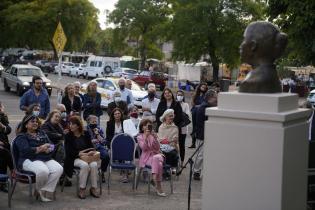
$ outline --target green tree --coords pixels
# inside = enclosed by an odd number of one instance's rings
[[[289,60],[299,60],[302,65],[315,64],[315,1],[313,0],[269,0],[267,9],[270,21],[274,22],[283,30],[288,34],[289,39],[288,52],[288,56],[287,54]]]
[[[30,48],[47,49],[52,49],[51,41],[59,19],[62,23],[67,39],[66,50],[75,51],[80,50],[86,41],[92,34],[97,26],[98,26],[97,17],[98,10],[87,0],[46,0],[8,1],[6,0],[0,4],[0,27],[1,31],[0,35],[0,39],[5,41],[0,43],[1,47],[22,47],[29,46]]]
[[[251,21],[261,19],[263,16],[263,12],[264,4],[259,1],[245,0],[189,0],[174,0],[173,2],[174,16],[172,22],[172,29],[170,34],[170,38],[174,43],[174,50],[173,55],[174,59],[183,60],[189,62],[195,62],[201,59],[201,57],[205,57],[209,56],[213,67],[213,76],[214,80],[218,80],[219,63],[222,62],[226,63],[230,66],[233,67],[239,64],[239,46],[242,40],[242,35],[247,24]]]
[[[114,11],[109,15],[109,21],[113,23],[117,26],[115,32],[120,41],[125,42],[132,41],[137,44],[136,49],[139,50],[141,59],[141,68],[144,68],[145,63],[148,55],[156,57],[161,57],[161,51],[159,47],[159,43],[163,38],[165,34],[164,31],[166,26],[169,19],[171,10],[170,5],[167,1],[159,0],[119,0]]]

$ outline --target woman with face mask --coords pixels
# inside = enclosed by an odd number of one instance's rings
[[[186,126],[181,128],[181,132],[179,135],[179,148],[180,152],[181,164],[183,164],[185,157],[185,143],[186,137],[188,130],[188,126]],[[189,104],[185,102],[185,98],[184,93],[182,90],[178,90],[176,96],[177,101],[179,102],[182,108],[182,111],[188,115],[189,117],[190,120],[191,118],[191,116]]]
[[[98,121],[97,116],[93,115],[90,115],[87,120],[88,124],[86,127],[86,129],[89,133],[91,137],[92,140],[91,140],[93,144],[95,149],[99,152],[100,152],[101,163],[102,177],[102,182],[105,183],[105,176],[104,174],[107,170],[110,158],[106,146],[105,148],[106,144],[105,134],[103,130],[97,123]]]
[[[138,135],[139,131],[139,125],[141,120],[139,119],[138,108],[136,107],[134,107],[130,109],[130,115],[129,113],[130,118],[123,121],[124,133],[126,133],[134,137],[136,137]]]

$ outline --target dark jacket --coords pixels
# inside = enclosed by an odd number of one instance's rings
[[[174,121],[175,125],[179,127],[180,128],[180,124],[182,117],[182,109],[180,103],[174,100],[173,99],[172,105],[171,103],[170,109],[173,109],[175,114]],[[167,102],[165,101],[160,101],[160,102],[157,109],[156,113],[157,131],[162,122],[161,123],[160,118],[163,114],[168,108],[167,107]],[[182,129],[178,129],[180,130]]]
[[[66,96],[62,98],[62,104],[64,104],[66,109],[67,114],[69,115],[71,111],[75,112],[79,112],[80,114],[82,107],[82,105],[81,100],[79,96],[74,96],[74,100],[72,104],[71,103],[70,99]]]
[[[106,131],[106,135],[107,145],[110,149],[110,145],[112,140],[115,135],[115,122],[113,121],[108,121],[107,124]],[[123,124],[123,120],[121,123],[122,131],[123,133],[124,131]]]
[[[128,106],[126,102],[124,101],[117,102],[117,103],[113,101],[114,102],[109,103],[108,105],[107,112],[110,117],[112,111],[116,108],[120,108],[122,111],[124,115],[124,119],[126,119],[128,115]]]
[[[212,105],[206,102],[204,102],[199,106],[197,107],[196,114],[196,138],[200,140],[204,140],[204,134],[205,122],[208,118],[205,113],[207,107],[213,107],[217,105]]]
[[[10,145],[8,140],[8,136],[11,132],[12,129],[11,128],[9,125],[9,123],[8,118],[6,114],[2,112],[0,112],[0,122],[6,127],[4,128],[0,128],[0,140],[3,144],[4,142],[4,148],[9,149],[10,149]]]
[[[60,124],[55,125],[50,122],[45,122],[40,129],[46,133],[52,143],[57,144],[64,140],[64,137],[63,130]]]
[[[72,177],[74,166],[74,162],[76,158],[79,158],[79,152],[80,152],[77,148],[76,142],[76,138],[71,132],[65,135],[65,151],[66,155],[64,165],[64,170],[66,174],[68,177]],[[88,132],[86,130],[83,135],[85,142],[87,146],[88,147],[84,149],[93,148],[93,145],[91,141],[91,138]]]
[[[42,88],[42,89],[39,96],[36,96],[35,92],[33,87],[26,92],[23,95],[20,99],[20,109],[24,111],[25,111],[26,108],[35,103],[39,103],[41,108],[40,109],[40,113],[39,117],[43,119],[45,119],[50,112],[50,105],[49,96],[47,90],[44,88]]]
[[[22,169],[23,167],[23,162],[27,159],[31,160],[32,161],[38,160],[43,161],[48,161],[52,159],[52,152],[48,153],[40,153],[36,154],[36,149],[37,147],[47,143],[51,144],[50,140],[49,139],[45,133],[39,130],[38,135],[38,139],[35,139],[28,134],[26,133],[22,133],[17,136],[15,140],[15,145],[14,145],[18,152],[18,159],[16,160],[18,164],[18,168]]]
[[[83,106],[84,111],[83,114],[83,118],[86,120],[89,115],[94,115],[98,117],[99,117],[104,114],[101,108],[101,95],[98,93],[96,93],[96,97],[94,101],[94,98],[87,94],[84,95]]]

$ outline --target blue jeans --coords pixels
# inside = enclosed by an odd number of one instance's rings
[[[107,150],[104,145],[100,144],[96,144],[95,147],[96,145],[96,149],[99,153],[100,151],[101,164],[101,168],[102,172],[106,172],[107,168],[109,164],[110,158]]]

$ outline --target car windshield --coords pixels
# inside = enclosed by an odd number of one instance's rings
[[[44,76],[40,69],[24,68],[20,68],[19,70],[18,68],[18,72],[17,75],[20,76],[38,76],[42,77]]]
[[[129,74],[137,74],[137,71],[136,70],[128,69],[123,71]]]

